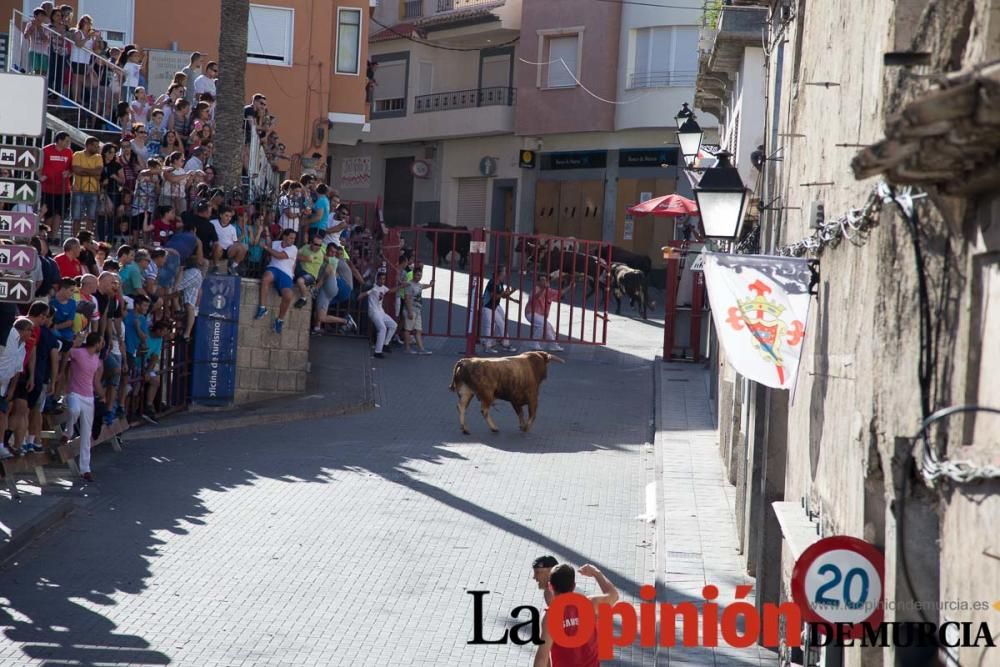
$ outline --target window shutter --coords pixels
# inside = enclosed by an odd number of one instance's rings
[[[250,5],[247,47],[248,58],[271,63],[291,64],[292,24],[293,13],[287,9],[257,5]]]
[[[575,78],[577,70],[578,35],[563,37],[554,37],[549,40],[548,69],[548,87],[571,87],[576,85]],[[560,58],[565,63],[565,67],[559,62]]]
[[[458,207],[456,225],[471,228],[484,228],[486,224],[486,206],[487,178],[460,178],[458,182]]]
[[[376,99],[395,99],[404,97],[405,92],[406,62],[401,60],[379,62],[375,75],[377,85],[374,89]]]

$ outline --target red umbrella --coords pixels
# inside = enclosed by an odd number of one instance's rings
[[[628,213],[635,215],[646,215],[650,214],[660,217],[680,217],[699,214],[696,202],[676,194],[671,194],[652,199],[628,208]]]

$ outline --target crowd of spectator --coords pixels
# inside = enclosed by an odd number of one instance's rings
[[[107,49],[88,15],[73,23],[73,8],[43,3],[25,30],[31,71],[49,76],[50,92],[87,100],[103,91],[114,98],[120,136],[104,141],[92,136],[76,151],[67,132],[57,132],[44,148],[40,174],[42,197],[38,205],[3,206],[39,214],[40,226],[31,242],[38,254],[32,273],[36,300],[29,304],[0,303],[0,435],[10,430],[10,439],[0,442],[0,459],[40,450],[43,414],[69,413],[64,440],[80,432],[80,472],[89,480],[90,439],[104,427],[133,415],[155,424],[165,403],[159,381],[165,372],[164,351],[191,343],[203,281],[210,272],[262,278],[256,319],[267,316],[267,292],[274,289],[281,298],[271,328],[280,336],[290,308],[303,309],[313,297],[312,334],[359,329],[351,310],[368,315],[380,357],[397,324],[382,311],[386,270],[379,245],[386,228],[353,217],[337,193],[311,174],[283,182],[273,195],[246,202],[240,192],[219,189],[213,164],[217,65],[196,52],[160,98],[147,96],[141,75],[144,59],[139,48]],[[409,351],[411,335],[416,341],[415,353],[425,353],[420,332],[421,276],[410,267],[402,273],[396,306]],[[270,159],[284,154],[263,94],[255,94],[244,110],[247,146],[255,131]],[[120,65],[121,80],[106,77],[105,62],[101,55]],[[139,406],[127,416],[126,406]]]

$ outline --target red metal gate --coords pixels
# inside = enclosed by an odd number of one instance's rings
[[[425,336],[441,336],[466,339],[466,354],[473,355],[479,341],[521,341],[533,344],[574,344],[603,345],[607,343],[608,310],[611,287],[611,247],[609,243],[552,236],[521,234],[435,225],[431,226],[390,229],[382,248],[387,270],[387,285],[394,288],[400,284],[403,253],[410,252],[418,265],[423,267],[422,284],[434,283],[424,293],[423,319]],[[502,266],[507,270],[506,283],[514,292],[498,299],[505,315],[497,330],[483,331],[485,290]],[[546,338],[546,328],[532,323],[526,311],[530,297],[539,289],[541,275],[549,276],[549,287],[562,291],[561,298],[553,303],[547,319],[555,338]],[[397,299],[391,299],[385,305],[387,313],[396,317]]]

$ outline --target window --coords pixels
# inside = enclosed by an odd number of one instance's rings
[[[288,8],[251,4],[249,12],[247,47],[248,63],[292,66],[292,59],[294,16],[294,10]]]
[[[547,54],[544,59],[548,64],[545,87],[552,88],[574,87],[578,78],[578,70],[579,34],[570,36],[550,37],[547,41]]]
[[[629,81],[629,88],[643,88],[677,86],[694,87],[698,69],[698,49],[699,31],[696,26],[663,26],[635,30],[633,66]]]
[[[337,53],[336,73],[341,74],[360,75],[360,53],[361,9],[341,8],[338,12]]]
[[[373,91],[373,116],[386,117],[405,116],[409,59],[407,54],[393,54],[374,58],[378,66],[375,72],[375,80],[377,84]]]

